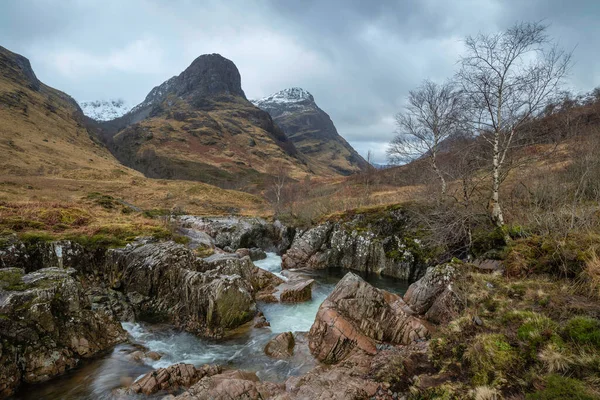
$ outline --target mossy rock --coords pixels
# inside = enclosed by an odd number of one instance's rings
[[[24,274],[24,270],[17,268],[5,268],[0,270],[0,289],[12,291],[13,290],[19,291],[27,289],[27,285],[23,283],[22,278]]]

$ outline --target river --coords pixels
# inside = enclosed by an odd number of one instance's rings
[[[336,268],[308,273],[315,280],[311,301],[296,304],[284,303],[258,303],[258,307],[270,323],[270,328],[247,328],[224,340],[210,341],[185,332],[177,331],[168,326],[124,322],[123,326],[131,338],[131,343],[119,345],[103,356],[83,363],[80,367],[60,377],[43,384],[23,386],[13,399],[26,400],[46,400],[71,399],[76,400],[113,399],[112,390],[143,375],[153,369],[164,367],[177,363],[190,363],[197,366],[208,363],[221,365],[225,368],[243,369],[255,371],[262,380],[282,382],[289,377],[304,374],[315,366],[316,362],[309,353],[304,333],[309,331],[320,305],[347,271]],[[267,342],[277,334],[286,331],[296,332],[296,345],[293,357],[285,360],[273,360],[262,352]],[[373,275],[362,277],[375,286],[401,295],[407,290],[408,283],[394,279]],[[266,259],[254,262],[258,266],[286,279],[281,270],[281,257],[269,252]],[[138,363],[131,361],[129,353],[142,348],[162,354],[162,358],[156,361],[145,359]]]

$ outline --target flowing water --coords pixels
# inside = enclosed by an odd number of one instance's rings
[[[262,352],[267,342],[277,334],[285,331],[306,332],[310,329],[320,305],[347,271],[332,269],[301,274],[315,278],[311,301],[296,304],[274,303],[259,303],[258,307],[271,324],[270,328],[253,328],[243,329],[228,339],[217,341],[204,340],[187,333],[174,330],[168,326],[139,323],[122,323],[131,337],[131,344],[120,344],[102,357],[84,363],[78,368],[61,377],[44,384],[24,386],[14,398],[22,400],[63,399],[85,400],[98,399],[113,399],[112,390],[154,369],[168,366],[177,363],[190,363],[198,366],[207,363],[223,365],[223,367],[255,371],[260,379],[281,382],[291,376],[302,375],[317,364],[309,353],[305,335],[297,333],[294,356],[285,360],[273,360]],[[375,286],[402,295],[409,286],[406,282],[374,275],[368,275],[362,277]],[[260,267],[286,279],[285,273],[281,273],[281,257],[269,252],[266,259],[254,262]],[[128,355],[141,347],[162,354],[162,358],[156,361],[145,358],[142,362],[133,362]]]

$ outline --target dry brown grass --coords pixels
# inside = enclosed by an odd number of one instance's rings
[[[264,201],[259,197],[246,193],[230,190],[226,190],[202,183],[186,181],[154,180],[142,177],[127,177],[116,180],[90,180],[53,177],[27,176],[19,177],[7,175],[0,177],[0,200],[12,202],[56,203],[65,204],[70,207],[78,204],[90,194],[96,192],[113,197],[142,210],[151,210],[155,209],[172,210],[199,215],[225,215],[232,214],[269,216],[269,211]]]

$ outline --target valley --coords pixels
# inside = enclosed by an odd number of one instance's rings
[[[453,75],[445,81],[426,79],[408,91],[396,115],[375,123],[380,129],[392,118],[396,125],[385,151],[391,165],[377,164],[361,146],[379,139],[372,133],[349,143],[373,107],[350,118],[332,98],[351,107],[361,94],[329,93],[319,86],[321,69],[314,76],[315,96],[299,86],[286,86],[296,78],[306,89],[301,60],[284,81],[267,63],[274,83],[265,90],[246,51],[238,52],[239,62],[216,53],[196,54],[180,73],[154,86],[136,107],[123,100],[78,101],[40,81],[29,59],[0,46],[0,399],[30,400],[209,399],[544,400],[600,398],[600,125],[600,90],[576,94],[563,90],[573,54],[559,49],[541,22],[520,22],[499,33],[467,36]],[[245,93],[271,93],[272,87],[287,88],[251,101]],[[129,66],[116,56],[107,59],[121,68]],[[350,76],[361,78],[352,65]],[[340,53],[329,51],[330,62]],[[367,85],[381,86],[373,77]]]

